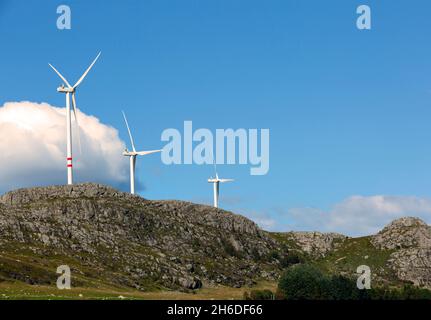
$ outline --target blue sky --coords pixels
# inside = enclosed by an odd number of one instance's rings
[[[64,106],[64,97],[54,90],[60,82],[46,63],[52,63],[74,82],[100,50],[101,58],[81,87],[78,95],[80,110],[118,129],[123,140],[128,141],[120,110],[127,111],[137,145],[145,149],[163,147],[160,136],[165,128],[182,129],[183,121],[192,119],[194,128],[269,128],[271,133],[270,150],[270,172],[265,176],[249,176],[249,166],[219,165],[219,175],[237,179],[235,183],[222,185],[221,207],[250,216],[270,229],[319,229],[321,224],[296,220],[289,210],[300,208],[318,210],[321,215],[330,214],[336,205],[355,195],[367,197],[382,195],[428,199],[431,188],[431,127],[431,86],[430,3],[426,1],[315,1],[253,1],[179,0],[147,1],[20,1],[0,0],[0,37],[2,45],[0,65],[0,106],[9,101],[46,102],[56,106]],[[140,194],[151,199],[178,199],[211,203],[212,191],[206,180],[213,172],[212,166],[183,165],[169,166],[162,164],[158,155],[138,160],[139,176],[146,188]],[[59,31],[56,27],[56,7],[61,4],[70,5],[72,12],[72,30]],[[361,31],[356,28],[356,8],[362,4],[370,5],[372,12],[372,30]],[[428,209],[403,210],[399,214],[416,214],[430,218]],[[349,228],[339,230],[356,234],[354,224]],[[374,219],[377,228],[388,219]]]

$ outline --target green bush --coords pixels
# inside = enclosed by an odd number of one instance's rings
[[[404,285],[401,289],[384,287],[379,287],[366,290],[359,290],[356,285],[356,280],[339,275],[331,277],[323,274],[321,271],[313,266],[305,264],[300,264],[288,268],[283,274],[278,284],[277,299],[304,300],[366,300],[370,299],[375,300],[395,300],[418,299],[431,299],[431,291],[426,289],[416,287],[410,284]]]
[[[298,264],[303,262],[303,260],[301,256],[296,253],[289,253],[280,258],[280,263],[283,268],[287,268],[293,265]]]
[[[313,266],[305,264],[303,265],[296,265],[289,268],[284,272],[280,279],[278,286],[279,293],[286,299],[295,300],[310,300],[329,299],[329,283],[328,278],[323,275],[322,272]]]
[[[329,284],[329,291],[331,299],[338,300],[354,300],[358,298],[358,290],[354,281],[345,277],[341,276],[335,276],[330,279]]]
[[[270,251],[269,255],[269,259],[272,260],[278,260],[280,259],[280,255],[278,251],[274,250]]]
[[[431,291],[427,289],[415,287],[413,285],[409,284],[408,285],[404,285],[402,289],[401,290],[401,295],[402,299],[407,299],[409,300],[416,299],[425,300],[423,299],[430,300],[431,298]]]
[[[249,293],[247,292],[244,293],[244,299],[247,300],[273,300],[274,298],[274,294],[272,291],[265,289],[267,290],[253,290],[250,292]]]

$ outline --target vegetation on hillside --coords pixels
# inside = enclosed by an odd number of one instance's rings
[[[369,289],[358,289],[355,279],[346,277],[341,275],[327,275],[314,265],[310,264],[297,264],[286,269],[279,280],[277,291],[275,293],[269,290],[254,290],[243,295],[246,300],[270,300],[274,299],[283,300],[411,300],[424,299],[431,300],[431,290],[416,287],[411,284],[405,284],[399,288],[386,286],[376,287]]]

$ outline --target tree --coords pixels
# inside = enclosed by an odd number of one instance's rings
[[[329,279],[324,276],[322,272],[313,266],[305,264],[301,265],[295,265],[287,269],[283,274],[280,279],[278,287],[279,292],[285,299],[302,300],[309,300],[330,299],[330,286]]]

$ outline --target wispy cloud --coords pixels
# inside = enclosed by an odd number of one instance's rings
[[[330,232],[337,232],[352,236],[359,236],[372,234],[377,232],[390,222],[395,219],[405,216],[413,216],[418,217],[429,223],[431,222],[431,199],[412,196],[394,196],[376,195],[374,196],[352,196],[334,205],[328,210],[324,210],[310,207],[283,209],[279,208],[270,210],[259,214],[253,213],[249,214],[249,217],[265,228],[272,231],[284,231],[297,230]]]

